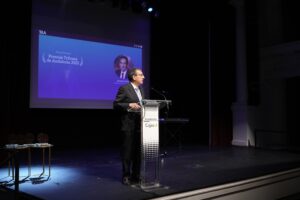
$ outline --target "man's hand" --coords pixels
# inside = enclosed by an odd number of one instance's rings
[[[141,106],[137,103],[130,103],[129,105],[130,109],[137,110],[141,108]]]

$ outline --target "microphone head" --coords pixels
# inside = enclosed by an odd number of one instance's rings
[[[152,90],[155,92],[160,93],[158,90],[153,87],[151,87],[151,91]]]
[[[151,87],[151,91],[152,90],[159,92],[164,92],[159,90],[158,90],[153,87]]]

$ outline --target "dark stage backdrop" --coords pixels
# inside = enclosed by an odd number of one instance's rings
[[[220,113],[224,114],[219,123],[228,128],[221,129],[218,137],[223,137],[224,130],[229,131],[227,120],[231,117],[227,112],[231,105],[232,93],[232,62],[231,49],[217,43],[231,33],[224,24],[231,18],[225,18],[226,12],[220,13],[223,9],[214,10],[215,6],[211,6],[207,3],[198,8],[188,4],[168,4],[162,0],[161,11],[159,18],[151,18],[149,49],[149,74],[146,78],[149,82],[149,86],[161,91],[173,103],[167,116],[178,118],[188,118],[191,122],[183,128],[183,143],[208,144],[208,116],[209,104],[208,100],[209,34],[209,23],[213,23],[215,28],[223,24],[220,32],[216,32],[215,35],[226,34],[222,37],[213,37],[212,46],[212,59],[220,61],[211,63],[212,72],[211,80],[215,89],[213,95],[213,107],[218,106],[213,117]],[[9,16],[2,16],[4,28],[1,34],[2,61],[1,74],[1,88],[3,97],[1,100],[3,107],[1,114],[1,144],[7,143],[9,134],[25,134],[29,132],[36,134],[43,132],[49,134],[50,142],[57,146],[92,146],[119,145],[118,122],[113,110],[107,109],[36,109],[30,108],[30,100],[31,16],[31,5],[16,7],[13,3],[9,3],[12,10],[22,17],[16,18]],[[123,17],[127,12],[131,16],[139,17],[140,13],[133,13],[129,10],[122,10],[114,7],[114,18],[97,19],[97,15],[94,16],[93,23],[99,21],[99,30],[109,35],[109,22],[118,20],[118,12]],[[72,19],[72,12],[65,12],[64,9],[71,8],[66,5],[61,7],[60,14]],[[220,83],[217,75],[220,69],[227,72]],[[163,99],[162,95],[150,91],[150,97],[156,99]],[[88,19],[78,17],[82,24],[90,24]],[[62,22],[61,27],[67,31],[69,22],[65,26]],[[223,53],[214,51],[219,48],[224,48]],[[119,36],[123,34],[112,31],[111,34]],[[105,21],[106,26],[102,29],[101,20]],[[162,117],[166,116],[166,110],[162,110]],[[136,33],[127,32],[125,37]],[[94,36],[97,34],[91,30],[90,34]],[[84,30],[87,34],[90,30]],[[224,45],[230,45],[229,41]],[[78,19],[74,18],[72,23]],[[89,5],[96,9],[94,5]],[[214,20],[209,20],[214,16]]]

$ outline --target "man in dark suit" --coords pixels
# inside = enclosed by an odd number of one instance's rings
[[[123,176],[122,180],[123,184],[128,185],[134,184],[140,182],[140,130],[141,118],[140,113],[141,105],[140,101],[144,98],[144,94],[140,86],[143,84],[144,76],[142,70],[137,68],[133,68],[129,70],[128,75],[129,83],[125,85],[120,87],[116,96],[114,103],[114,109],[120,112],[121,120],[122,146],[122,158]]]

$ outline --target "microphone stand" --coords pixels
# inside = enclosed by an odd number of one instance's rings
[[[167,108],[165,112],[164,111],[165,117],[165,119],[168,118],[169,106],[169,104],[165,95],[164,94],[165,92],[164,91],[160,92],[154,88],[151,88],[153,91],[163,97],[166,102],[166,106]],[[160,154],[161,159],[163,159],[160,161],[163,161],[164,157],[165,157],[169,154],[168,153],[166,149],[163,151],[164,152]]]
[[[165,114],[165,118],[168,118],[169,110],[169,104],[165,95],[163,94],[166,92],[163,91],[161,92],[155,89],[156,88],[151,88],[153,91],[163,97],[166,102],[166,108],[167,108],[165,112],[164,112]]]

